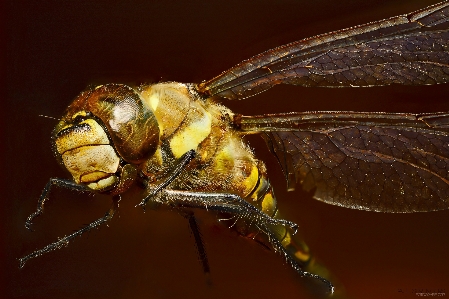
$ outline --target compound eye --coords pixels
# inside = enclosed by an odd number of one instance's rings
[[[83,128],[88,130],[91,121],[101,125],[112,142],[110,143],[118,153],[122,159],[129,163],[136,164],[140,164],[156,150],[159,140],[159,134],[160,130],[154,114],[142,101],[140,94],[129,86],[118,84],[106,84],[98,87],[91,91],[83,93],[69,106],[66,113],[67,117],[57,125],[54,131],[54,138],[58,138],[65,129],[72,127],[79,130]]]

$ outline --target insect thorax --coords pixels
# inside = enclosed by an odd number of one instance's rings
[[[142,99],[154,111],[160,130],[160,143],[154,155],[140,167],[143,173],[154,181],[165,173],[175,161],[188,151],[194,149],[197,153],[197,157],[185,173],[172,183],[169,187],[184,190],[236,193],[245,198],[256,186],[260,173],[265,173],[265,168],[263,164],[255,159],[251,149],[243,142],[241,134],[234,131],[232,123],[233,113],[227,108],[217,104],[210,100],[203,101],[190,94],[186,85],[177,83],[162,83],[150,86],[142,91]]]

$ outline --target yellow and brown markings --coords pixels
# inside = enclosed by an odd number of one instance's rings
[[[93,146],[84,146],[68,151],[62,155],[62,160],[67,169],[72,175],[74,179],[77,183],[90,183],[115,173],[118,168],[120,160],[111,146],[107,145],[95,145]]]
[[[56,147],[59,154],[62,154],[69,150],[86,145],[90,145],[111,144],[106,133],[103,128],[93,119],[85,119],[77,124],[69,123],[64,122],[66,121],[61,121],[61,128],[56,134]],[[72,120],[73,120],[80,116],[85,116],[88,114],[84,111],[80,111],[79,113],[73,115]]]
[[[211,131],[212,119],[211,115],[200,106],[190,110],[190,111],[186,120],[179,129],[175,132],[171,138],[170,143],[170,147],[173,154],[178,159],[188,151],[193,149],[197,149],[199,144],[208,137]]]
[[[141,97],[144,104],[153,111],[159,126],[160,137],[162,140],[166,139],[174,133],[179,127],[189,112],[190,107],[191,97],[186,86],[184,84],[176,83],[163,83],[159,84],[151,85],[141,90]]]
[[[160,142],[155,154],[142,165],[141,169],[149,179],[149,182],[156,181],[158,174],[162,174],[169,168],[171,163],[191,149],[195,149],[197,153],[198,164],[179,180],[175,181],[172,187],[183,189],[229,193],[236,193],[244,198],[271,217],[279,218],[276,198],[267,177],[264,163],[255,159],[251,150],[242,140],[240,135],[234,131],[230,120],[234,115],[226,108],[208,101],[204,102],[190,99],[186,86],[175,83],[165,83],[151,86],[142,91],[141,96],[147,106],[151,108],[158,122],[160,133]],[[303,265],[307,264],[311,258],[307,246],[296,238],[283,226],[272,228],[284,247]],[[259,234],[253,229],[243,228],[239,225],[236,231],[248,237],[253,237]],[[229,119],[222,116],[227,115]]]
[[[98,124],[96,120],[91,118],[87,118],[77,123],[67,123],[63,120],[60,124],[61,129],[56,134],[55,145],[58,152],[65,167],[72,175],[76,183],[85,183],[90,188],[94,190],[101,190],[116,183],[117,177],[110,176],[118,170],[120,159],[111,145],[108,137],[102,126]],[[72,116],[72,121],[80,116],[84,117],[88,114],[84,111],[80,111]]]

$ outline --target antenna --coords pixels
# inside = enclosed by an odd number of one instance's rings
[[[59,120],[61,119],[57,118],[50,116],[42,115],[38,115],[38,116],[51,119],[61,121]]]

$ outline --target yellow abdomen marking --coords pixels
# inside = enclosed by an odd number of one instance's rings
[[[245,198],[255,187],[258,181],[259,177],[259,173],[258,169],[256,165],[253,165],[251,169],[251,172],[249,176],[243,181],[243,185],[245,186],[245,190],[244,194]]]
[[[170,143],[170,147],[173,154],[176,158],[180,157],[189,150],[196,149],[201,142],[210,134],[211,130],[212,117],[209,112],[205,111],[204,112],[203,116],[198,120],[177,131],[171,139]]]
[[[274,197],[270,192],[265,195],[262,201],[262,211],[267,214],[273,217],[276,210],[277,203],[275,198]]]
[[[286,234],[284,238],[281,243],[283,244],[281,245],[285,248],[292,243],[292,239],[290,234],[287,230],[286,233]]]
[[[311,257],[309,253],[307,253],[303,252],[299,250],[294,253],[296,254],[294,254],[297,259],[305,262],[309,261]]]

